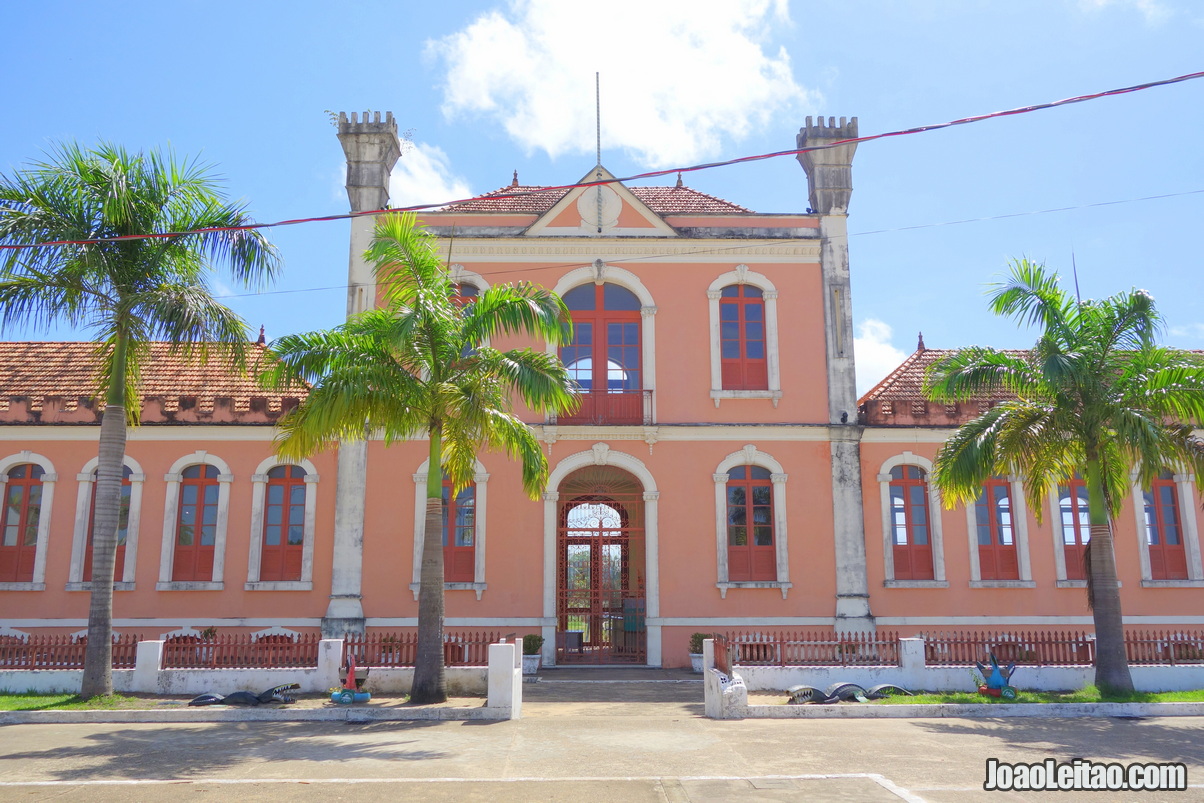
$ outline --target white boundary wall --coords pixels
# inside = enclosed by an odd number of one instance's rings
[[[138,644],[135,669],[113,670],[114,691],[122,693],[143,693],[173,695],[193,695],[209,692],[228,694],[238,691],[260,692],[279,684],[298,683],[302,693],[324,692],[340,685],[343,644],[342,639],[325,639],[319,642],[317,667],[307,668],[225,669],[162,669],[163,641],[143,641]],[[490,644],[488,667],[449,667],[445,669],[449,695],[487,695],[485,708],[493,712],[496,719],[516,719],[520,716],[522,691],[521,652],[515,643]],[[0,692],[75,693],[81,688],[83,670],[0,670]],[[371,668],[364,686],[365,690],[380,694],[408,694],[413,678],[413,668]]]
[[[900,638],[900,666],[736,666],[730,678],[715,668],[713,639],[704,642],[705,703],[707,716],[714,718],[738,718],[744,716],[808,716],[777,711],[766,713],[758,709],[813,710],[827,706],[747,706],[747,691],[781,691],[797,685],[811,686],[822,690],[838,682],[851,682],[867,688],[883,683],[891,683],[910,690],[975,691],[974,666],[926,666],[923,638]],[[1130,670],[1137,690],[1151,692],[1204,689],[1204,664],[1180,665],[1132,666]],[[1015,677],[1018,689],[1048,691],[1080,689],[1094,682],[1094,666],[1018,666]]]

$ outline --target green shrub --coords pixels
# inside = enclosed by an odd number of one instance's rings
[[[523,636],[523,655],[539,655],[545,639],[542,636],[534,634],[528,634]]]
[[[713,636],[710,633],[696,632],[692,634],[689,643],[689,654],[701,654],[703,651],[703,642]]]

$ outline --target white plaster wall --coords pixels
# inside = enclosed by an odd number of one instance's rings
[[[978,670],[969,666],[943,666],[906,670],[901,667],[786,667],[740,666],[734,669],[750,691],[782,690],[798,685],[808,685],[822,690],[837,682],[852,682],[867,688],[882,683],[892,683],[911,690],[972,691],[976,689],[971,673]],[[1019,666],[1011,681],[1019,690],[1050,691],[1079,689],[1094,682],[1094,666],[1069,666],[1037,667]],[[1136,688],[1148,692],[1190,690],[1204,688],[1204,665],[1132,666],[1131,671]]]

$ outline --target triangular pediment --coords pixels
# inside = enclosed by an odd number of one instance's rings
[[[603,167],[598,166],[580,179],[579,183],[610,180],[606,184],[574,188],[525,231],[526,236],[620,236],[675,237],[679,234]]]

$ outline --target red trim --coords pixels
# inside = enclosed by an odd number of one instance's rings
[[[1146,494],[1147,536],[1151,580],[1171,580],[1188,578],[1183,531],[1180,520],[1178,505],[1179,501],[1176,484],[1171,477],[1161,477],[1153,481],[1150,491]],[[1152,534],[1149,529],[1151,513],[1156,530]]]
[[[631,292],[617,285],[601,284],[594,286],[593,309],[571,311],[575,332],[573,342],[560,348],[561,359],[569,369],[570,377],[581,386],[581,405],[575,413],[558,417],[559,423],[639,424],[643,419],[643,395],[634,391],[642,390],[642,326],[640,310],[614,310],[605,308],[605,291],[607,287],[616,287],[627,293]],[[622,367],[623,377],[610,377],[610,362]],[[574,369],[574,365],[586,359],[590,360],[589,370]]]
[[[1086,580],[1084,561],[1086,546],[1090,539],[1090,534],[1088,521],[1087,500],[1085,481],[1079,477],[1075,477],[1059,487],[1059,495],[1060,537],[1063,547],[1065,574],[1067,580]],[[1078,492],[1081,488],[1084,492],[1081,499]],[[1069,510],[1062,500],[1068,500]],[[1071,537],[1068,542],[1066,537],[1068,533]]]
[[[1015,539],[1015,522],[1010,485],[1005,479],[993,478],[984,483],[983,492],[976,503],[976,524],[978,540],[980,580],[1019,580],[1018,554]]]
[[[751,478],[753,466],[745,466],[745,476],[728,479],[727,487],[728,561],[728,580],[732,582],[751,581],[777,581],[776,534],[774,527],[772,483],[769,478]]]
[[[212,581],[215,551],[218,499],[220,493],[216,467],[208,465],[194,465],[185,469],[180,483],[173,564],[172,580],[176,582]],[[197,469],[194,476],[187,476],[192,469]],[[189,543],[180,543],[185,538]]]
[[[41,510],[42,470],[35,464],[23,464],[9,469],[7,482],[4,488],[3,520],[0,524],[0,582],[32,582],[37,546],[37,533]],[[23,477],[11,476],[20,468],[25,468]]]
[[[894,580],[935,580],[931,538],[931,525],[929,520],[928,487],[925,471],[919,467],[906,465],[891,469],[890,494],[894,573]],[[895,499],[901,502],[896,509]],[[897,516],[902,512],[902,522]]]
[[[443,522],[444,578],[445,582],[475,582],[475,555],[476,529],[475,484],[460,490],[461,495],[466,490],[471,490],[473,503],[471,511],[471,519],[460,528],[463,532],[457,533],[457,522],[460,506],[453,490],[451,481],[445,478],[443,482]],[[471,541],[466,545],[459,545],[464,540]]]
[[[719,307],[720,344],[722,388],[726,390],[768,390],[767,344],[764,300],[759,291],[746,285],[735,285],[737,295],[721,297]],[[746,289],[755,290],[756,295],[745,296]]]
[[[301,581],[304,539],[305,496],[307,492],[304,469],[298,466],[278,466],[269,471],[269,478],[265,486],[264,523],[261,544],[260,581]],[[299,527],[303,537],[299,543],[290,543],[289,536],[294,527]],[[273,500],[273,489],[280,489],[278,500]],[[294,493],[297,488],[301,490],[300,494]]]
[[[129,507],[132,491],[131,472],[128,466],[123,466],[122,487],[121,499],[124,503],[117,533],[118,541],[114,565],[113,580],[120,583],[124,571],[125,549],[126,545],[129,513]],[[93,546],[93,533],[95,520],[97,484],[94,479],[92,485],[83,570],[81,578],[83,582],[90,582],[92,578]]]

